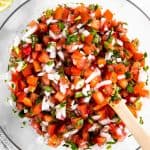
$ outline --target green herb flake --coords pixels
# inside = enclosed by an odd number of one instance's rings
[[[43,87],[44,91],[49,92],[51,93],[53,89],[53,88],[49,86],[45,86]]]
[[[35,44],[38,43],[38,39],[37,35],[32,34],[30,38],[31,38],[32,44],[32,48],[34,48]]]
[[[107,145],[106,148],[106,150],[111,150],[112,148],[112,146],[111,145]]]
[[[110,60],[106,60],[106,62],[109,66],[110,65],[114,63]]]
[[[18,115],[20,118],[24,118],[25,116],[24,110],[23,110],[19,112]]]
[[[83,126],[84,122],[84,121],[85,120],[81,119],[79,120],[78,120],[76,125],[79,126],[77,127]]]
[[[11,97],[14,102],[15,102],[17,98],[16,97],[14,93],[11,93]]]
[[[100,37],[97,33],[94,37],[93,42],[94,44],[98,44],[100,41]]]
[[[89,7],[90,10],[94,11],[99,8],[99,5],[97,4],[90,4]]]
[[[139,122],[142,126],[144,123],[143,118],[140,116],[139,118]]]
[[[52,15],[53,11],[52,9],[47,9],[44,13],[44,14],[46,17],[47,18],[48,18]]]
[[[121,97],[119,93],[120,91],[120,87],[116,87],[116,89],[114,95],[112,95],[111,100],[111,101],[115,101],[116,100],[121,99]]]
[[[81,34],[81,41],[84,42],[85,40],[85,35],[83,34]]]
[[[114,49],[112,57],[116,58],[120,58],[120,54],[119,51],[115,50]]]
[[[66,102],[62,102],[64,103],[60,103],[60,106],[61,108],[66,106]]]
[[[69,147],[72,149],[70,150],[78,150],[78,148],[76,144],[71,141],[66,141],[66,143],[62,146]]]
[[[65,27],[64,23],[62,22],[58,22],[58,25],[61,30],[63,30]]]
[[[144,66],[143,69],[146,73],[147,70],[148,72],[149,66]]]
[[[75,98],[79,98],[84,97],[83,93],[81,92],[76,92],[75,94]]]
[[[148,55],[146,51],[144,54],[144,58],[147,58]]]
[[[46,65],[50,66],[55,63],[53,62],[55,61],[50,61],[46,63],[48,64]]]
[[[35,102],[36,105],[42,102],[42,99],[38,98]]]
[[[127,85],[127,92],[129,93],[133,93],[134,91],[133,85],[130,83]]]
[[[67,37],[66,44],[70,44],[74,42],[77,42],[78,40],[78,35],[76,34],[71,34],[73,35],[68,35]]]
[[[115,141],[108,141],[107,144],[115,144],[117,142]]]
[[[128,70],[126,73],[125,71],[125,76],[127,79],[131,77],[131,74]]]

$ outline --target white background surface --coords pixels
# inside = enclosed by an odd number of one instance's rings
[[[10,8],[9,8],[5,11],[1,13],[0,14],[0,26],[2,23],[11,12],[18,6],[22,3],[26,1],[27,0],[14,0],[14,2]],[[150,17],[150,0],[130,0],[133,2],[140,8]],[[81,1],[82,3],[82,0]]]

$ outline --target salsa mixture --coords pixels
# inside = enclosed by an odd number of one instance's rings
[[[21,38],[17,37],[14,41],[14,45],[12,46],[9,67],[12,77],[9,85],[13,97],[20,117],[26,117],[30,119],[31,125],[44,139],[45,143],[56,148],[65,140],[64,146],[69,146],[75,150],[79,148],[84,149],[96,144],[101,146],[107,143],[113,144],[118,141],[122,141],[127,135],[126,129],[124,124],[107,103],[123,100],[136,118],[138,112],[142,105],[139,97],[146,97],[150,93],[144,88],[148,81],[139,81],[140,70],[148,71],[148,66],[145,65],[145,59],[148,53],[142,53],[138,51],[138,39],[130,40],[127,36],[126,22],[116,21],[113,14],[110,10],[103,10],[99,5],[88,5],[81,4],[74,7],[70,7],[66,5],[60,5],[55,9],[49,9],[43,12],[41,17],[29,23]]]

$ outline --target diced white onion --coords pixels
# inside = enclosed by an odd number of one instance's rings
[[[113,140],[110,134],[105,132],[101,132],[100,134],[101,136],[106,138],[107,140],[108,141],[112,141]]]
[[[111,120],[108,118],[101,120],[98,122],[103,125],[106,125],[111,123]]]
[[[85,103],[89,103],[91,99],[91,96],[89,96],[84,98],[83,99],[84,104]]]
[[[66,117],[66,105],[62,106],[60,105],[62,104],[58,104],[56,107],[56,118],[60,120],[64,120]]]
[[[46,49],[46,51],[50,53],[50,58],[56,58],[56,42],[51,42],[50,44]]]
[[[16,63],[18,64],[16,69],[19,73],[22,69],[23,71],[24,65],[25,67],[25,62],[24,61],[20,61]]]
[[[71,104],[71,110],[75,110],[77,108],[78,104],[75,104],[75,103],[74,99]]]
[[[55,73],[49,73],[48,75],[48,79],[54,81],[57,85],[57,83],[60,78],[60,74],[59,76],[58,72],[53,72]]]
[[[118,75],[117,79],[120,80],[127,78],[126,77],[123,73],[122,75]]]
[[[88,96],[89,93],[91,89],[90,90],[90,86],[91,85],[87,84],[86,85],[82,90],[82,92],[84,96]]]
[[[64,53],[62,51],[58,51],[57,53],[59,57],[63,62],[65,58],[64,57]]]
[[[100,127],[97,123],[94,123],[91,128],[88,129],[88,132],[93,132]]]
[[[134,102],[138,99],[135,97],[130,97],[130,101],[133,102]]]
[[[95,115],[91,117],[93,118],[91,119],[95,120],[95,121],[100,119],[100,115]]]
[[[24,92],[27,93],[29,92],[29,88],[24,88]]]
[[[70,131],[64,134],[64,137],[67,138],[77,133],[78,131],[78,129],[77,129]]]
[[[23,42],[25,38],[26,39],[27,38],[37,30],[37,26],[33,26],[35,27],[30,28],[32,27],[28,28],[28,29],[24,34],[22,37]]]
[[[94,12],[89,15],[93,18],[95,17],[95,13]]]
[[[123,61],[122,60],[121,58],[120,58],[116,58],[116,60],[118,63]]]
[[[85,83],[89,83],[90,82],[96,77],[101,75],[101,73],[99,69],[97,67],[92,74],[85,80]]]
[[[64,94],[66,94],[67,89],[69,88],[68,84],[61,84],[60,82],[59,86],[60,84],[60,91]]]
[[[91,35],[89,34],[91,33],[87,30],[85,30],[81,33],[85,36]]]
[[[113,52],[111,51],[107,52],[106,52],[105,56],[105,60],[111,60],[112,58]]]
[[[119,44],[121,46],[123,46],[123,42],[121,40],[117,39],[116,41],[118,45]]]
[[[50,111],[50,107],[54,107],[54,105],[51,101],[50,103],[50,100],[45,97],[44,97],[42,101],[42,111]]]
[[[88,60],[95,60],[95,56],[90,54],[89,56],[88,54],[88,58],[87,56]]]
[[[51,31],[49,31],[49,36],[55,40],[62,38],[62,34],[58,34],[58,35],[55,34]]]
[[[50,18],[46,20],[46,24],[49,25],[51,23],[55,23],[59,21],[57,20],[56,20],[51,17],[52,18]]]
[[[36,75],[39,76],[44,76],[45,72],[40,72]]]
[[[79,29],[84,25],[80,23],[77,25],[77,29]]]
[[[46,64],[44,65],[43,66],[43,71],[47,72],[45,73],[50,73],[53,69],[55,65],[53,62],[51,65]]]
[[[103,86],[109,85],[113,83],[112,82],[111,80],[105,80],[101,82],[97,84],[96,83],[95,89],[97,89]]]
[[[147,79],[147,73],[141,69],[139,72],[139,74],[138,81],[141,82],[145,82]]]

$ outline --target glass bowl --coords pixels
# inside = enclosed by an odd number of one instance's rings
[[[115,19],[124,21],[128,23],[128,34],[131,39],[138,37],[140,41],[140,47],[141,51],[147,51],[149,57],[150,54],[149,49],[150,22],[150,18],[140,9],[134,4],[128,0],[85,0],[62,0],[64,1],[56,0],[52,1],[48,0],[28,0],[17,8],[3,24],[0,28],[0,74],[4,75],[7,71],[7,67],[9,58],[9,50],[15,36],[21,32],[25,28],[27,23],[41,15],[44,10],[48,8],[53,8],[59,4],[66,3],[64,4],[86,3],[84,4],[97,3],[105,9],[107,8],[111,10],[115,13]],[[0,79],[0,140],[3,140],[6,148],[8,147],[12,150],[14,149],[29,150],[51,150],[55,148],[51,148],[40,142],[40,138],[38,136],[34,131],[28,124],[24,126],[22,123],[24,120],[20,119],[12,110],[13,109],[9,102],[8,98],[10,94],[7,86],[5,82]],[[132,136],[126,138],[124,142],[119,142],[113,146],[112,145],[112,150],[137,150],[138,145]],[[144,120],[144,124],[143,126],[147,132],[150,131],[150,113],[149,109],[150,107],[150,103],[147,99],[143,99],[143,107],[140,113]],[[56,149],[62,150],[66,148],[59,147]],[[99,149],[105,149],[104,147]],[[5,135],[2,134],[5,132]]]

